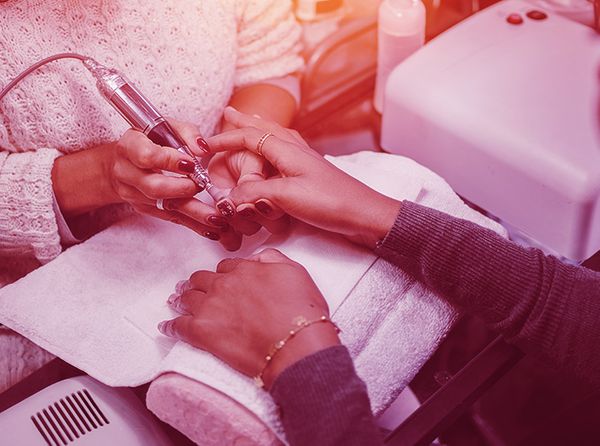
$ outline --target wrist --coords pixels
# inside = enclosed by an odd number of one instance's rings
[[[107,204],[119,203],[123,201],[116,191],[113,179],[113,171],[116,155],[116,143],[113,142],[99,147],[95,149],[100,153],[99,161],[102,172],[99,187],[99,192],[103,197]]]
[[[62,156],[55,160],[52,171],[52,178],[53,190],[59,207],[64,216],[69,217],[78,215],[109,204],[121,202],[112,186],[109,173],[110,160],[115,149],[109,145],[105,145]]]
[[[401,207],[401,202],[381,194],[377,193],[377,195],[374,199],[369,201],[369,210],[364,215],[359,232],[359,239],[363,245],[371,249],[375,249],[377,243],[383,240],[394,224]]]
[[[304,358],[327,348],[341,344],[334,325],[330,323],[318,323],[304,329],[297,333],[293,338],[289,340],[268,365],[263,374],[263,381],[266,389],[270,389],[272,385],[279,375],[286,369]]]

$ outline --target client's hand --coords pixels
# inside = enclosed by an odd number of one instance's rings
[[[241,259],[227,259],[220,262],[215,272],[199,271],[193,274],[188,281],[178,284],[177,293],[171,296],[168,301],[172,308],[185,315],[162,323],[158,327],[163,334],[181,339],[197,347],[212,353],[246,375],[257,376],[265,367],[265,357],[277,342],[285,338],[294,327],[294,319],[302,317],[311,322],[329,314],[328,307],[320,292],[305,269],[276,250],[268,249],[247,260]],[[339,343],[335,329],[330,323],[315,323],[298,332],[275,356],[264,372],[263,380],[267,389],[283,369],[306,356]]]
[[[238,150],[216,153],[210,161],[208,168],[214,183],[222,189],[230,189],[248,182],[263,181],[275,173],[266,160],[257,154],[238,146]],[[289,225],[289,217],[279,210],[259,202],[258,207],[263,211],[258,213],[254,203],[244,203],[236,208],[237,213],[231,222],[236,229],[246,235],[250,235],[258,231],[262,225],[271,233],[279,233],[285,231]],[[230,120],[236,113],[235,109],[230,106],[225,108],[224,115],[224,123],[226,128],[230,129],[236,127]]]
[[[230,197],[236,205],[253,203],[258,211],[271,203],[293,217],[323,229],[342,234],[359,243],[372,247],[385,236],[393,224],[400,207],[400,203],[375,191],[338,169],[309,147],[296,131],[286,129],[276,124],[243,114],[232,109],[227,109],[224,119],[238,128],[207,139],[212,152],[238,150],[241,146],[255,153],[259,152],[259,141],[268,132],[274,134],[265,140],[259,153],[275,168],[279,175],[260,181],[243,183],[232,190]]]
[[[159,146],[153,143],[141,132],[129,129],[117,143],[111,146],[110,154],[107,164],[107,172],[114,191],[120,201],[129,202],[136,211],[186,226],[199,234],[212,240],[219,240],[226,248],[234,250],[240,247],[241,236],[230,229],[227,221],[211,206],[192,198],[199,190],[195,183],[187,177],[175,177],[163,175],[160,171],[168,171],[184,175],[194,172],[194,162],[190,157],[172,148]],[[193,151],[201,155],[204,149],[200,147],[196,141],[200,134],[194,125],[170,121]],[[163,200],[163,210],[157,207],[157,200]]]

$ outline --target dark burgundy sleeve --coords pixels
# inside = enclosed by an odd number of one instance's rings
[[[482,318],[488,325],[524,351],[545,358],[549,363],[563,368],[600,387],[600,355],[597,348],[600,343],[600,274],[585,268],[565,264],[553,257],[544,255],[540,250],[521,247],[480,226],[416,204],[404,201],[393,227],[376,251],[381,256],[410,272],[455,305]]]
[[[349,352],[344,346],[334,346],[311,355],[301,360],[284,370],[276,380],[271,389],[271,394],[280,409],[281,417],[288,441],[291,446],[306,445],[331,446],[335,445],[346,446],[382,445],[382,437],[374,421],[365,384],[356,374]]]

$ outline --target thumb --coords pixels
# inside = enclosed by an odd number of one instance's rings
[[[269,200],[276,205],[280,207],[281,195],[281,191],[285,185],[286,179],[284,178],[275,178],[262,181],[251,181],[240,184],[231,190],[229,197],[234,203],[237,206],[244,203],[254,203],[261,199],[265,199]]]

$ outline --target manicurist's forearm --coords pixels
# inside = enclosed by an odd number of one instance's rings
[[[120,202],[119,198],[114,191],[110,181],[108,164],[110,159],[110,151],[113,150],[112,146],[106,145],[62,156],[55,160],[52,171],[52,181],[54,194],[61,211],[65,217],[72,217],[109,204]]]
[[[456,305],[481,317],[494,329],[525,350],[542,356],[556,364],[600,385],[600,359],[596,347],[600,341],[600,274],[583,268],[567,265],[552,257],[546,256],[539,250],[523,248],[476,224],[409,202],[404,201],[394,225],[377,251],[380,255],[413,273],[431,288]]]

